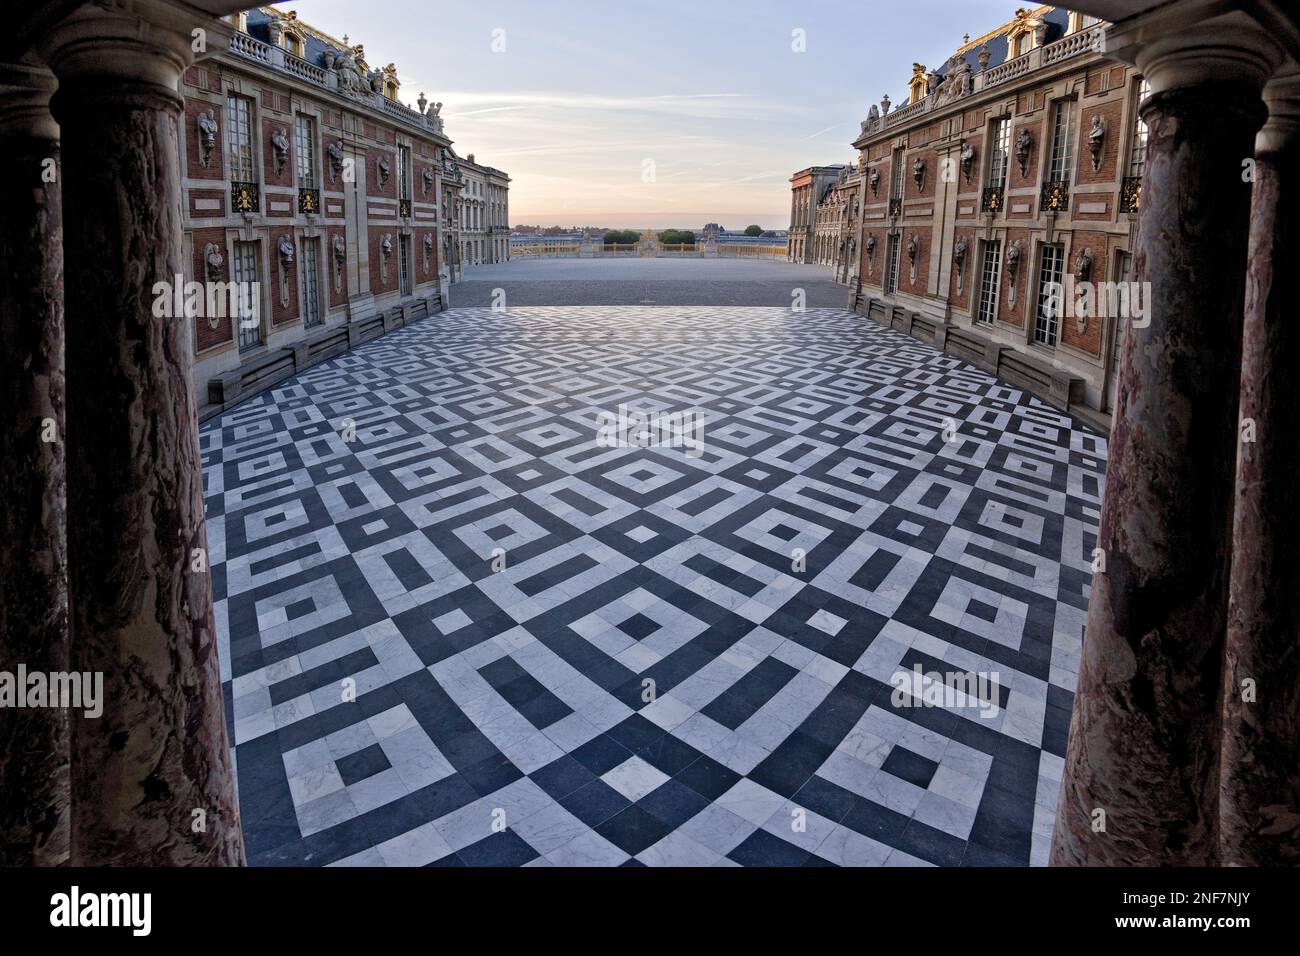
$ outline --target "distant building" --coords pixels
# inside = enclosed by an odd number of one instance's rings
[[[508,192],[510,177],[502,171],[476,162],[473,153],[458,161],[466,179],[458,200],[457,215],[460,224],[459,245],[460,259],[465,266],[502,262],[509,260]]]
[[[838,180],[842,170],[847,169],[846,163],[834,165],[810,167],[796,172],[790,179],[792,193],[790,225],[788,234],[787,257],[789,261],[807,263],[814,262],[813,238],[816,209],[832,184]]]

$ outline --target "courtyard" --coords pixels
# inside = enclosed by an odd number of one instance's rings
[[[835,284],[831,268],[793,263],[781,259],[618,256],[586,259],[570,258],[513,259],[509,262],[465,268],[463,279],[450,287],[450,300],[453,307],[489,307],[495,304],[494,296],[502,289],[507,307],[565,305],[763,306],[790,309],[793,290],[802,289],[807,308],[841,308],[847,303],[849,287]]]
[[[795,313],[786,308],[757,305],[526,305],[511,297],[509,311],[460,306],[360,347],[258,396],[203,428],[201,446],[222,680],[248,861],[256,865],[1044,865],[1047,861],[1084,627],[1107,443],[1031,396],[923,343],[832,306]],[[607,447],[596,441],[601,416],[625,407],[642,412],[697,410],[704,418],[702,456],[677,448]],[[988,695],[965,700],[895,692],[915,672],[980,676]],[[573,267],[553,260],[492,267],[513,279]],[[607,263],[606,297],[646,263]]]

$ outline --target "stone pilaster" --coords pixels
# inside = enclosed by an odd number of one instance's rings
[[[190,9],[158,0],[83,5],[42,40],[43,54],[60,83],[51,105],[62,131],[67,316],[67,465],[72,669],[103,673],[105,700],[100,718],[72,715],[72,863],[94,865],[190,865],[242,863],[244,853],[224,723],[206,542],[192,367],[192,333],[184,317],[155,317],[155,286],[183,274],[181,200],[178,157],[179,77],[200,44],[217,43],[224,28]]]
[[[1273,80],[1264,90],[1270,116],[1256,143],[1240,398],[1241,440],[1237,462],[1231,589],[1224,669],[1220,826],[1221,861],[1230,865],[1293,866],[1300,862],[1300,607],[1293,585],[1300,573],[1300,437],[1295,420],[1300,401],[1300,329],[1295,322],[1293,293],[1287,276],[1300,250],[1300,72]]]
[[[1105,555],[1105,571],[1095,575],[1052,851],[1054,865],[1210,864],[1216,859],[1220,676],[1226,623],[1244,285],[1250,192],[1241,174],[1266,113],[1259,93],[1281,56],[1270,38],[1236,13],[1217,22],[1189,20],[1195,26],[1135,23],[1116,26],[1108,50],[1133,41],[1136,63],[1153,88],[1141,110],[1149,133],[1133,278],[1149,283],[1149,325],[1131,325],[1125,338],[1098,542]]]
[[[0,64],[0,211],[0,409],[0,539],[0,669],[15,675],[20,665],[30,672],[65,672],[68,668],[68,598],[65,478],[65,418],[63,260],[58,128],[48,106],[56,82],[48,70],[30,65]],[[0,866],[66,864],[69,851],[69,711],[55,705],[38,708],[0,707]]]

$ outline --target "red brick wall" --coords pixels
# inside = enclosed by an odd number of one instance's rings
[[[998,320],[1023,329],[1026,327],[1026,316],[1034,311],[1032,303],[1027,303],[1028,291],[1034,266],[1032,244],[1030,243],[1028,229],[1007,229],[1002,248],[1003,272],[1000,283],[1000,298],[998,310]],[[1006,255],[1012,244],[1017,239],[1021,244],[1021,252],[1018,275],[1015,283],[1016,289],[1015,306],[1013,310],[1010,304],[1012,283],[1005,267]]]
[[[295,246],[295,260],[283,270],[287,289],[286,304],[281,303],[281,267],[278,246],[280,236],[287,234],[273,228],[270,241],[271,260],[269,281],[271,302],[271,316],[273,325],[282,325],[299,317],[298,284],[299,259],[301,251],[292,232],[287,232]]]
[[[193,219],[208,218],[224,217],[227,194],[224,189],[196,189],[188,189],[189,214]],[[220,205],[218,209],[198,209],[195,204],[198,199],[209,199],[216,200]]]
[[[900,239],[899,256],[899,290],[920,296],[925,293],[927,285],[930,252],[929,248],[930,230],[924,227],[913,229],[904,227]],[[911,280],[912,270],[912,262],[908,254],[908,238],[914,235],[917,241],[917,251],[915,259],[915,282]],[[877,252],[881,251],[878,244]]]
[[[1077,184],[1087,184],[1115,181],[1119,159],[1119,151],[1126,131],[1123,126],[1123,100],[1116,100],[1082,110],[1079,138]],[[1105,131],[1100,168],[1094,171],[1092,154],[1089,148],[1089,138],[1094,116],[1101,116]]]
[[[366,177],[367,195],[396,199],[397,180],[398,176],[396,152],[390,149],[372,148],[367,150],[366,157],[367,166]],[[381,183],[381,179],[378,165],[380,157],[386,158],[389,165],[389,174],[386,182]]]
[[[208,281],[204,257],[205,248],[209,243],[217,245],[224,260],[221,276],[218,281],[229,282],[231,277],[223,227],[193,229],[193,252],[188,279],[201,282]],[[232,319],[228,315],[219,318],[214,329],[206,316],[196,317],[196,350],[200,352],[231,342],[233,338]]]
[[[335,264],[333,248],[335,236],[346,238],[344,230],[339,228],[329,230],[323,238],[322,255],[327,266],[327,284],[329,288],[329,303],[332,308],[346,304],[348,297],[348,264],[346,260],[339,268],[339,289],[335,289]]]
[[[271,185],[288,186],[292,184],[294,158],[293,154],[292,131],[287,123],[280,120],[269,119],[262,122],[262,132],[261,145],[263,161],[263,185]],[[282,129],[289,146],[281,173],[276,174],[275,150],[271,143],[272,132],[277,129]]]
[[[437,277],[438,267],[438,246],[436,232],[432,229],[421,229],[415,231],[414,244],[418,282],[431,281]],[[428,236],[433,237],[433,244],[425,267],[424,244]]]
[[[883,229],[874,229],[868,228],[862,237],[861,258],[859,272],[863,284],[883,289],[882,281],[885,243],[885,234]],[[875,234],[876,246],[873,256],[869,259],[866,247],[866,236]]]
[[[184,119],[186,126],[186,176],[197,179],[223,180],[225,175],[223,163],[224,123],[222,106],[195,99],[185,101]],[[211,150],[208,168],[202,165],[201,135],[197,125],[197,119],[200,114],[206,113],[211,108],[217,123],[217,129],[214,148]]]
[[[962,293],[957,292],[957,268],[954,260],[950,274],[950,283],[948,293],[950,300],[955,307],[970,310],[972,301],[972,287],[978,282],[981,263],[979,246],[975,236],[975,230],[970,228],[957,228],[954,232],[954,247],[958,238],[964,236],[967,243],[967,252],[964,264]]]
[[[924,149],[908,152],[904,157],[904,164],[903,168],[905,189],[904,194],[906,198],[933,198],[935,194],[935,184],[940,174],[937,157],[933,150]],[[913,169],[913,165],[918,158],[924,160],[926,167],[921,189],[917,190]]]
[[[398,261],[399,243],[396,229],[392,226],[370,226],[369,231],[369,259],[370,291],[376,295],[396,289],[398,285]],[[392,255],[389,257],[385,268],[381,251],[381,241],[384,234],[392,235]],[[386,267],[388,277],[383,276]]]
[[[1107,235],[1103,233],[1075,231],[1067,250],[1069,257],[1065,264],[1066,273],[1075,275],[1075,262],[1081,250],[1089,249],[1093,260],[1089,281],[1096,283],[1107,281],[1106,273],[1110,255]],[[1085,330],[1079,331],[1077,318],[1071,314],[1061,318],[1060,341],[1095,356],[1101,355],[1103,319],[1095,315],[1088,317]]]
[[[1037,184],[1039,175],[1039,160],[1043,147],[1043,124],[1039,122],[1014,124],[1012,129],[1009,144],[1009,185],[1018,188]],[[1016,152],[1016,142],[1021,130],[1028,128],[1032,138],[1028,160],[1023,175]]]

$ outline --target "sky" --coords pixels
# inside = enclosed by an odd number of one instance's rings
[[[325,32],[363,45],[371,67],[396,63],[403,101],[413,105],[420,92],[438,103],[457,152],[510,174],[510,224],[698,229],[709,221],[737,230],[754,223],[770,230],[789,226],[790,175],[801,167],[854,161],[852,143],[871,104],[887,92],[894,103],[903,102],[914,62],[937,68],[961,45],[963,34],[978,36],[1010,19],[1028,0],[461,0],[451,3],[424,0],[304,0],[276,5]]]

